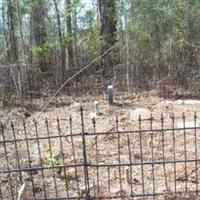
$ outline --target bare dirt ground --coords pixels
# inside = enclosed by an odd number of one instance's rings
[[[147,93],[125,95],[119,93],[115,95],[115,105],[109,107],[106,95],[102,95],[98,97],[73,98],[64,95],[57,98],[50,105],[47,110],[38,116],[47,99],[37,99],[33,101],[31,105],[27,103],[25,112],[18,108],[2,109],[0,114],[1,120],[5,127],[4,130],[6,140],[13,140],[13,134],[9,124],[11,120],[15,127],[16,139],[25,139],[24,129],[22,125],[22,120],[26,120],[26,131],[29,138],[36,138],[36,132],[34,118],[37,122],[38,135],[41,137],[47,136],[49,129],[49,136],[55,136],[59,135],[57,117],[59,118],[60,128],[62,134],[81,133],[82,131],[80,112],[80,105],[83,105],[84,113],[84,130],[87,134],[86,139],[86,144],[87,158],[90,164],[95,165],[89,168],[90,190],[93,195],[102,197],[111,196],[130,196],[131,193],[136,196],[143,193],[148,194],[159,193],[172,194],[171,196],[164,196],[154,198],[157,199],[198,199],[195,195],[189,191],[198,190],[200,173],[199,164],[196,160],[200,158],[200,152],[198,148],[200,144],[200,139],[197,137],[200,132],[198,118],[194,118],[196,111],[198,116],[200,108],[200,104],[198,101],[190,102],[168,100],[158,97],[154,91]],[[21,168],[30,167],[27,148],[30,152],[31,165],[38,167],[44,166],[77,164],[83,162],[83,152],[82,138],[79,136],[72,138],[61,138],[63,149],[61,147],[59,138],[51,139],[50,144],[48,139],[44,139],[40,140],[40,152],[38,152],[38,144],[36,140],[29,141],[28,146],[25,140],[17,143],[18,153],[21,162],[17,164],[16,155],[16,144],[12,143],[7,143],[7,156],[10,163],[6,163],[5,150],[2,144],[0,150],[1,160],[0,169],[5,169],[8,164],[10,169],[14,169],[18,168],[20,164]],[[64,171],[67,175],[69,194],[70,197],[75,197],[84,192],[84,187],[83,167],[73,167],[59,172],[50,169],[44,170],[45,184],[48,191],[47,197],[49,198],[66,196],[65,180]],[[9,181],[9,174],[1,174],[0,188],[3,195],[2,199],[11,199],[9,191],[10,186]],[[40,171],[33,176],[36,193],[36,198],[44,198],[42,172]],[[152,121],[145,114],[140,123],[137,118],[131,117],[129,113],[138,107],[148,110],[152,115]],[[23,182],[27,183],[26,193],[22,199],[32,199],[30,173],[22,172]],[[95,130],[91,118],[91,114],[94,110],[93,105],[94,100],[98,100],[101,114],[96,119],[96,125]],[[18,181],[20,173],[14,173],[10,176],[14,184],[14,192],[16,196],[20,189],[20,185]],[[181,192],[183,197],[175,197],[173,194],[176,191]],[[112,131],[116,131],[116,125],[122,134],[113,134]],[[107,132],[109,133],[95,136],[94,132]],[[173,126],[179,130],[175,130],[161,131],[164,129],[171,129]],[[183,124],[183,112],[186,115],[185,122]],[[125,166],[117,167],[119,163],[126,164]],[[116,116],[118,117],[120,123],[116,124]],[[130,162],[137,164],[130,168]],[[46,117],[48,120],[48,130],[45,121]],[[69,123],[70,115],[72,118],[72,124]],[[145,197],[142,199],[154,199],[151,197]],[[182,129],[184,125],[187,129],[185,132]],[[181,162],[187,159],[192,162]],[[176,163],[170,161],[174,160],[181,161]],[[56,192],[55,183],[55,179],[58,190]],[[175,117],[174,124],[172,114],[173,113]],[[101,167],[94,167],[98,163]],[[137,132],[128,132],[133,129]],[[39,155],[40,153],[42,158],[42,164]],[[197,128],[193,129],[195,123]],[[75,151],[75,158],[72,152]],[[152,161],[157,162],[152,165]],[[143,161],[146,165],[141,165]],[[114,166],[106,167],[111,164]],[[74,149],[72,145],[74,142]],[[77,172],[78,180],[76,177]]]

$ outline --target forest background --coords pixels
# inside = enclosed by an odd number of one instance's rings
[[[158,83],[164,83],[171,87],[181,88],[199,94],[200,84],[200,0],[106,0],[52,0],[48,1],[42,0],[0,0],[0,7],[0,81],[2,90],[8,89],[16,93],[18,97],[34,96],[38,91],[49,93],[58,89],[70,77],[77,73],[79,74],[65,87],[66,91],[87,91],[99,88],[104,90],[108,84],[114,84],[119,89],[126,91],[156,88]],[[85,68],[91,61],[92,65]]]

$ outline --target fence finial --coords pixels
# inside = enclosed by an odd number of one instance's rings
[[[138,118],[138,122],[141,123],[142,119],[141,120],[141,115],[139,115]]]
[[[81,114],[83,111],[83,105],[81,103],[80,110]]]
[[[197,112],[195,112],[194,116],[194,120],[195,119],[199,118],[197,116]]]
[[[161,115],[160,119],[162,124],[164,123],[164,116],[162,112]]]
[[[185,123],[185,121],[186,117],[184,112],[183,111],[182,118]]]

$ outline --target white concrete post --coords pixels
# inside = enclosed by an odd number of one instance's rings
[[[94,111],[98,117],[100,115],[99,108],[99,102],[98,101],[94,101]]]

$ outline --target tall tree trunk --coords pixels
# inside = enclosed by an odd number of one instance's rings
[[[17,8],[18,16],[19,25],[20,35],[22,46],[22,51],[24,58],[25,56],[25,51],[26,53],[24,39],[23,31],[22,28],[23,30],[22,24],[23,26],[22,22],[21,13],[20,9],[19,0],[16,0],[16,4]]]
[[[66,58],[65,45],[63,41],[63,38],[61,28],[61,23],[59,11],[57,1],[55,0],[53,0],[56,12],[57,17],[58,31],[60,45],[61,55],[61,74],[62,84],[65,80],[66,70]]]
[[[154,29],[155,39],[155,52],[156,62],[155,60],[156,64],[156,68],[157,78],[160,79],[161,79],[163,70],[161,64],[161,56],[162,56],[161,52],[161,48],[160,33],[160,27],[156,24]]]
[[[66,24],[67,26],[67,35],[71,38],[72,36],[72,20],[71,16],[72,12],[71,6],[72,8],[71,0],[66,0],[66,4],[67,16]],[[72,39],[70,39],[68,42],[67,46],[68,56],[68,66],[69,68],[73,68],[74,64],[74,57],[73,46]]]
[[[7,23],[5,15],[5,10],[4,5],[2,0],[2,19],[3,33],[5,41],[6,47],[6,55],[7,55],[6,59],[7,63],[9,62],[11,58],[10,51],[9,42],[8,31],[6,25]]]
[[[45,17],[45,1],[43,0],[36,0],[38,1],[32,0],[32,20],[33,30],[33,34],[35,45],[35,46],[41,50],[37,51],[36,59],[36,63],[42,72],[48,71],[48,69],[46,65],[46,61],[44,51],[44,45],[46,41],[46,36]]]
[[[106,0],[108,1],[102,0],[98,0],[99,4],[99,9],[101,26],[101,30],[100,34],[102,42],[102,50],[101,48],[102,54],[106,50],[114,45],[117,41],[116,32],[117,30],[116,25],[117,27],[116,11],[116,4],[115,0]],[[103,63],[104,67],[109,67],[113,65],[113,61],[110,55],[103,57],[104,61]]]
[[[10,40],[11,56],[11,62],[15,63],[18,62],[18,49],[16,33],[16,23],[17,25],[16,18],[16,10],[15,10],[16,8],[14,4],[14,0],[7,0],[8,6],[8,21],[10,36]]]
[[[188,63],[188,67],[189,65],[192,69],[194,67],[196,63],[195,64],[194,48],[192,47],[193,41],[193,35],[194,29],[193,31],[194,24],[194,20],[192,16],[193,10],[193,5],[192,1],[189,0],[188,2],[187,11],[187,25],[188,23],[187,32],[187,41],[189,44],[187,47]]]
[[[11,46],[10,44],[11,50],[11,62],[17,64],[17,68],[11,67],[11,73],[13,78],[13,82],[15,86],[17,95],[19,96],[21,106],[23,106],[23,101],[22,96],[23,98],[22,89],[22,75],[21,71],[22,71],[19,65],[19,53],[18,48],[17,31],[17,26],[18,22],[17,17],[17,8],[16,1],[12,0],[9,0],[7,1],[8,5],[8,23],[10,35],[10,40]]]
[[[32,50],[33,44],[33,29],[31,28],[33,24],[33,19],[32,14],[30,14],[29,19],[29,27],[30,25],[29,32],[29,43],[28,48],[29,46],[28,51],[28,61],[30,64],[30,65],[32,69],[33,61],[33,54]]]

